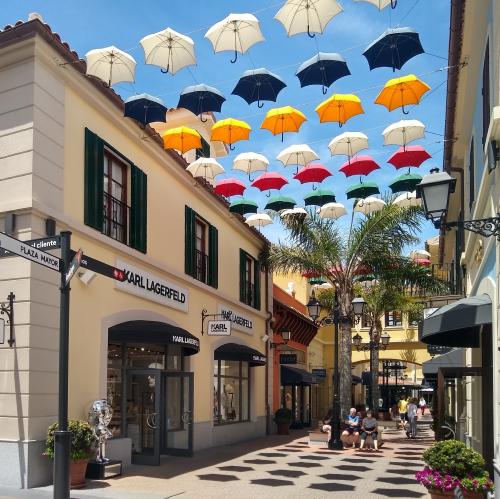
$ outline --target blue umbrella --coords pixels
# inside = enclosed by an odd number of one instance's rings
[[[389,67],[393,69],[401,69],[406,62],[415,56],[424,52],[417,32],[410,28],[405,27],[401,28],[387,29],[382,35],[369,45],[363,54],[366,58],[369,64],[371,70],[378,67]]]
[[[233,95],[237,95],[244,99],[249,105],[257,101],[259,108],[263,107],[262,101],[271,101],[276,102],[279,92],[286,87],[286,84],[280,77],[264,68],[245,71],[232,92]]]
[[[181,93],[178,104],[178,107],[187,109],[197,116],[207,112],[220,112],[222,104],[226,99],[225,98],[220,91],[213,87],[203,84],[194,85],[186,87]],[[201,119],[204,122],[208,120]]]
[[[133,96],[125,100],[124,107],[124,116],[132,118],[139,122],[144,126],[153,122],[166,122],[166,115],[167,109],[162,100],[145,93]]]
[[[327,53],[319,52],[319,53],[301,64],[296,73],[302,87],[310,85],[323,85],[323,94],[327,94],[327,88],[334,82],[340,78],[351,74],[347,66],[345,59],[338,53]]]

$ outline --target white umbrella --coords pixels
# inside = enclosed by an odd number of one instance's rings
[[[410,258],[415,259],[426,259],[431,258],[431,253],[423,249],[418,249],[410,252]]]
[[[402,194],[398,196],[394,199],[393,203],[403,208],[421,206],[421,199],[416,197],[416,191],[411,192],[407,192]]]
[[[302,217],[306,218],[308,215],[308,213],[304,208],[300,207],[295,207],[297,208],[283,210],[280,215],[282,219],[286,217]]]
[[[272,219],[271,218],[268,214],[264,213],[255,213],[257,214],[252,214],[246,219],[246,223],[250,226],[257,227],[259,228],[273,223]]]
[[[233,170],[239,170],[244,172],[248,174],[249,180],[252,173],[256,171],[267,171],[269,164],[269,162],[266,157],[260,154],[250,152],[241,153],[236,156],[233,161]]]
[[[334,202],[328,203],[319,208],[317,212],[319,213],[320,217],[325,218],[337,219],[347,214],[347,212],[343,204]]]
[[[120,82],[133,82],[135,77],[135,72],[136,62],[134,58],[128,54],[114,46],[103,48],[90,50],[86,55],[86,74],[94,76],[107,83],[110,87],[114,84]]]
[[[364,199],[359,200],[354,208],[354,211],[362,213],[366,215],[382,210],[386,203],[382,200],[378,198],[370,196]]]
[[[209,39],[213,46],[215,52],[228,51],[235,51],[235,58],[230,62],[235,63],[239,52],[244,53],[253,45],[264,40],[260,27],[258,19],[252,14],[235,14],[231,13],[225,18],[214,25],[206,32],[205,38]]]
[[[148,35],[141,39],[140,42],[144,50],[145,58],[145,63],[161,67],[163,72],[169,72],[173,75],[178,71],[184,67],[197,64],[194,51],[194,41],[189,37],[179,33],[170,28],[167,28],[159,32]]]
[[[186,168],[187,171],[191,173],[193,177],[203,177],[212,184],[215,176],[219,174],[224,173],[224,169],[215,159],[211,158],[200,157]]]
[[[345,155],[351,157],[358,153],[360,151],[368,148],[368,138],[364,133],[358,132],[345,132],[333,138],[328,145],[332,156],[335,155]]]
[[[275,16],[275,19],[279,21],[284,27],[288,35],[291,36],[301,33],[307,33],[311,37],[316,36],[311,33],[323,33],[324,29],[331,19],[343,10],[339,3],[335,0],[287,0]]]
[[[379,10],[383,10],[387,6],[391,5],[392,8],[395,8],[397,1],[398,0],[354,0],[357,1],[363,1],[371,4],[378,8]]]
[[[278,161],[282,162],[284,166],[297,166],[297,172],[298,170],[298,166],[304,166],[311,162],[315,160],[319,160],[319,156],[306,144],[296,144],[288,147],[281,151],[276,158]]]
[[[397,145],[404,146],[413,141],[425,137],[425,125],[417,120],[402,120],[388,126],[383,132],[382,134],[384,138],[384,145],[388,145],[392,144]]]

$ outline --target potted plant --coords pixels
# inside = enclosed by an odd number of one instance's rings
[[[71,434],[70,461],[70,482],[71,488],[82,488],[85,484],[85,475],[88,461],[93,456],[97,441],[96,437],[92,428],[88,422],[80,420],[69,420],[68,425],[68,429]],[[54,423],[48,428],[44,455],[54,459],[54,436],[55,432],[58,428],[58,424]]]
[[[488,473],[484,472],[482,476],[473,477],[472,475],[467,477],[460,480],[460,487],[462,491],[463,495],[465,499],[480,499],[484,498],[487,492],[491,492],[495,489],[493,481],[489,477]]]
[[[292,420],[292,414],[290,410],[286,408],[279,408],[275,413],[274,420],[277,425],[279,435],[289,435],[289,427]]]

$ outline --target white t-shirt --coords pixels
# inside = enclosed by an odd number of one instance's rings
[[[407,408],[407,413],[409,418],[415,417],[417,414],[417,408],[416,404],[412,403],[410,403]]]

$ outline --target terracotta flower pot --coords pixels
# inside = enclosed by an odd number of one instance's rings
[[[278,435],[288,435],[289,433],[289,425],[291,425],[287,422],[279,422],[278,424],[277,422]]]
[[[462,491],[464,499],[482,499],[485,497],[483,493],[484,492],[478,492]]]
[[[442,491],[432,490],[428,489],[431,499],[436,499],[453,498],[455,494],[451,491],[447,492],[446,491]]]
[[[83,460],[70,461],[70,483],[71,489],[81,488],[85,486],[86,482],[85,481],[85,477],[87,465],[89,460],[87,459],[81,459]]]

